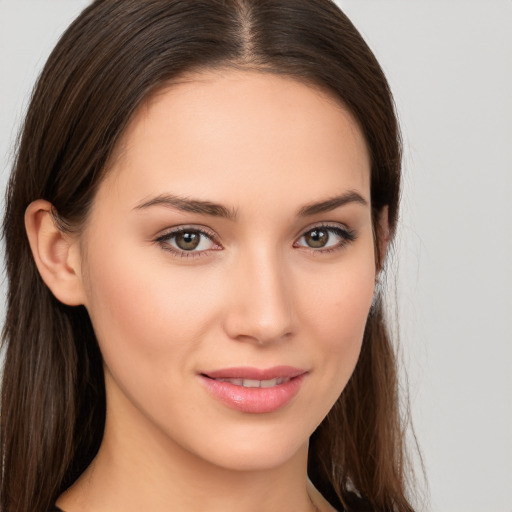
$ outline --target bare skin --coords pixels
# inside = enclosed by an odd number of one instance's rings
[[[55,231],[46,201],[35,201],[27,211],[27,231],[41,275],[62,303],[85,305],[91,317],[104,359],[107,399],[107,424],[101,448],[93,463],[57,503],[65,512],[161,511],[200,512],[325,512],[334,510],[306,478],[308,439],[344,389],[356,364],[374,289],[376,271],[370,200],[370,163],[364,139],[352,116],[328,94],[289,78],[260,73],[225,70],[194,75],[158,93],[136,112],[118,148],[112,166],[99,189],[83,232],[74,238]],[[207,387],[210,372],[235,367],[266,369],[288,365],[303,372],[297,393],[273,411],[257,412],[218,399]]]

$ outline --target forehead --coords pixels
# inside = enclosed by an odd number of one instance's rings
[[[370,164],[366,143],[355,120],[342,103],[323,90],[288,77],[252,71],[218,70],[188,75],[154,94],[137,110],[118,145],[105,187],[128,188],[134,202],[144,195],[169,192],[223,202],[243,202],[248,193],[257,202],[272,196],[275,190],[286,190],[289,201],[301,201],[306,193],[310,199],[357,188],[368,197]]]

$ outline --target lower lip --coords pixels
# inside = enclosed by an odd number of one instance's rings
[[[291,401],[299,391],[306,374],[303,374],[293,378],[286,382],[269,388],[252,388],[235,385],[228,382],[224,382],[209,378],[202,375],[200,376],[205,386],[212,395],[230,408],[247,413],[260,414],[273,412],[283,407]]]

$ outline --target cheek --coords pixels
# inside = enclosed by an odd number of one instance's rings
[[[360,351],[367,319],[374,291],[375,269],[371,250],[344,261],[331,275],[326,274],[315,289],[319,291],[308,295],[304,302],[305,317],[309,320],[304,322],[309,328],[311,338],[316,340],[316,354],[323,372],[322,379],[326,388],[331,387],[330,400],[334,403],[348,381],[356,365]]]
[[[374,288],[374,282],[371,275],[359,280],[345,280],[341,285],[339,290],[333,290],[332,296],[337,297],[330,304],[330,313],[325,321],[326,326],[330,331],[332,335],[333,349],[343,350],[346,343],[351,344],[354,340],[358,341],[362,340],[363,333],[371,304]],[[325,303],[326,310],[329,306]],[[334,335],[338,332],[338,336]]]
[[[356,253],[336,267],[325,273],[318,272],[312,274],[305,288],[311,291],[304,294],[303,310],[311,322],[323,333],[321,338],[334,349],[343,347],[342,339],[349,342],[362,336],[373,297],[375,278],[375,271],[373,259],[367,256],[368,251],[362,251],[361,255]]]
[[[189,273],[176,271],[176,267],[136,255],[132,249],[129,253],[110,251],[108,259],[94,253],[89,255],[88,296],[87,306],[105,362],[112,371],[117,368],[119,372],[132,371],[138,372],[143,370],[142,362],[148,363],[146,367],[156,372],[165,371],[166,362],[172,361],[180,368],[186,370],[186,356],[196,348],[215,315],[212,294],[207,291],[212,287],[206,284],[200,294],[196,283],[191,284]],[[201,310],[201,318],[197,317]]]

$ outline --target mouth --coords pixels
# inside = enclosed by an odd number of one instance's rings
[[[287,380],[294,378],[307,372],[307,370],[291,366],[282,365],[269,368],[263,369],[253,367],[232,367],[204,372],[201,374],[211,379],[231,381],[256,381],[263,382],[277,380]],[[237,385],[243,385],[238,382]],[[255,388],[260,386],[251,386]]]
[[[264,380],[246,379],[213,379],[219,382],[226,382],[236,386],[241,386],[247,388],[269,388],[277,386],[287,382],[291,379],[289,378],[279,377],[277,378]]]
[[[282,366],[266,369],[261,369],[250,367],[231,368],[206,372],[199,375],[209,394],[228,407],[242,412],[257,414],[273,412],[284,407],[298,394],[308,371],[290,366]]]

